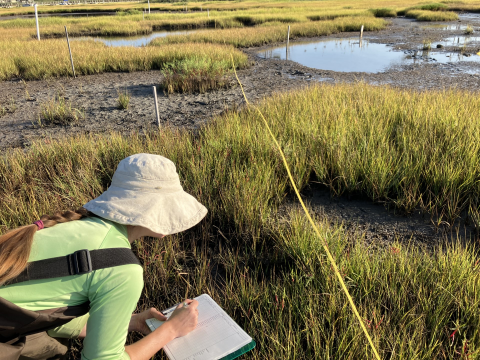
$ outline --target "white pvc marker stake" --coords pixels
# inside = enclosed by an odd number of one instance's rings
[[[157,121],[158,126],[160,129],[160,120],[158,107],[157,96],[156,86],[153,86],[154,99],[155,103],[155,109]]]
[[[209,9],[207,9],[207,14],[209,19]]]
[[[288,26],[287,37],[286,53],[286,60],[288,60],[288,54],[289,42],[290,30],[290,26]]]
[[[148,12],[150,15],[150,4],[149,0],[148,1]]]
[[[363,37],[363,35],[364,25],[361,26],[360,35],[361,40]]]
[[[71,65],[74,79],[76,76],[74,66],[72,54],[70,45],[68,35],[67,28],[68,27],[64,26],[65,28],[65,32],[68,46],[70,57]]]
[[[35,13],[36,27],[37,35],[37,39],[40,40],[39,24],[38,19],[37,4],[35,4],[34,7]]]
[[[143,11],[143,22],[145,19],[145,11]]]
[[[290,30],[290,25],[288,26],[287,39],[287,48],[289,46],[289,42]]]

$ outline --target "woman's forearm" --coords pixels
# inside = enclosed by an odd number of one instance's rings
[[[163,325],[158,328],[153,332],[133,344],[126,346],[125,349],[129,356],[131,360],[149,360],[161,349],[169,342],[175,338],[175,334],[174,330],[169,322],[165,322]]]

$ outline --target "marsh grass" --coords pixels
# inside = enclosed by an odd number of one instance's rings
[[[474,33],[474,29],[473,29],[472,25],[467,25],[467,27],[464,32],[465,35],[470,35]]]
[[[395,9],[389,8],[379,8],[377,9],[372,9],[370,10],[376,18],[377,17],[397,17],[397,13]]]
[[[4,116],[8,113],[13,113],[17,110],[17,106],[14,98],[12,97],[11,97],[8,103],[8,105],[1,105],[0,103],[0,117]]]
[[[75,63],[75,70],[78,75],[96,74],[106,72],[160,70],[167,63],[174,61],[197,57],[209,58],[213,61],[223,61],[229,59],[232,53],[239,68],[247,67],[247,55],[229,46],[212,44],[192,44],[170,45],[159,47],[144,47],[140,48],[126,47],[108,47],[101,43],[93,41],[79,41],[72,44],[72,52]],[[2,60],[0,64],[0,79],[4,80],[17,76],[27,80],[42,79],[61,76],[68,76],[71,72],[71,68],[68,51],[65,41],[52,39],[39,42],[35,41],[22,42],[16,41],[5,43],[0,42],[0,56]]]
[[[414,18],[419,21],[449,21],[458,20],[458,16],[455,12],[447,11],[441,11],[419,10],[408,10],[405,14],[406,17]]]
[[[415,8],[420,10],[437,11],[444,11],[448,9],[448,5],[447,5],[443,3],[428,3],[430,4],[426,4],[415,6]]]
[[[365,16],[371,14],[363,10],[334,10],[322,9],[317,6],[313,8],[302,7],[285,9],[262,9],[231,11],[223,12],[211,11],[210,17],[204,12],[181,14],[147,14],[144,21],[142,14],[120,12],[115,16],[103,16],[87,18],[70,18],[48,17],[40,19],[41,34],[42,38],[64,38],[64,25],[69,25],[69,33],[72,37],[79,36],[128,36],[144,34],[159,30],[174,30],[208,28],[224,29],[258,25],[271,22],[294,23],[324,20],[331,20],[339,17],[354,16]],[[13,19],[0,22],[0,34],[2,29],[18,29],[13,36],[17,39],[26,35],[36,39],[34,20],[30,19]]]
[[[460,45],[457,49],[457,51],[461,53],[461,54],[465,54],[467,51],[467,47],[468,43],[466,39],[461,47]]]
[[[427,51],[431,50],[431,43],[432,43],[430,39],[424,39],[423,41],[423,45],[422,50],[426,50]]]
[[[287,28],[284,24],[275,26],[233,29],[220,30],[214,31],[199,31],[192,34],[171,36],[152,40],[149,45],[156,46],[167,44],[187,43],[191,42],[198,43],[209,43],[230,44],[236,47],[242,47],[259,46],[275,42],[285,41],[287,34]],[[365,31],[373,31],[383,29],[386,25],[386,20],[377,18],[364,16],[357,16],[355,17],[343,17],[332,20],[318,21],[320,22],[296,23],[292,24],[290,34],[291,38],[302,37],[310,37],[326,35],[342,32],[359,31],[363,24]]]
[[[230,70],[230,63],[228,60],[222,61],[213,61],[208,58],[195,57],[166,64],[162,72],[164,76],[162,83],[165,92],[169,94],[176,92],[187,93],[198,92],[203,93],[212,89],[217,89],[221,87],[225,87],[228,82],[226,75]]]
[[[85,115],[83,111],[79,109],[73,107],[71,102],[67,100],[62,96],[58,95],[41,105],[40,115],[39,120],[39,125],[70,125],[76,123],[81,119],[85,119]]]
[[[118,48],[108,47],[101,43],[93,41],[77,41],[71,44],[76,73],[80,75],[96,74],[104,72],[127,71],[161,70],[165,63],[201,56],[209,58],[213,61],[221,61],[229,58],[231,52],[234,56],[236,64],[241,68],[247,66],[247,55],[224,44],[240,47],[256,46],[285,40],[287,29],[285,25],[233,29],[200,31],[194,34],[170,36],[162,39],[155,39],[148,46],[140,48],[126,47]],[[71,73],[68,50],[64,40],[50,39],[39,41],[31,40],[27,41],[9,38],[0,41],[0,81],[15,77],[20,77],[26,80],[31,80],[62,76],[67,76]],[[291,38],[326,35],[346,31],[358,31],[363,24],[366,31],[380,30],[386,26],[385,20],[366,16],[356,16],[354,17],[341,17],[334,20],[314,21],[291,24]],[[13,38],[17,29],[6,30]]]
[[[128,109],[130,101],[130,98],[131,96],[127,89],[126,88],[122,91],[119,91],[118,94],[117,105],[118,103],[118,108],[123,110]]]
[[[80,206],[98,195],[108,187],[118,162],[130,154],[144,152],[164,155],[175,162],[184,188],[209,209],[206,219],[193,229],[161,239],[144,239],[133,244],[135,251],[143,263],[145,286],[137,310],[153,306],[163,309],[184,299],[207,292],[257,341],[257,348],[245,356],[251,359],[372,359],[372,355],[321,246],[302,213],[293,208],[278,216],[277,210],[291,190],[279,155],[256,112],[247,110],[229,112],[195,133],[171,129],[124,136],[118,134],[81,136],[47,143],[38,140],[30,149],[13,150],[0,158],[0,221],[1,231],[32,222],[43,214]],[[303,189],[312,176],[330,188],[333,196],[350,192],[363,193],[375,201],[385,201],[405,210],[417,208],[432,213],[478,210],[480,140],[478,95],[465,92],[417,92],[359,84],[354,85],[319,85],[268,99],[259,105],[282,147],[292,168],[296,184]],[[343,226],[328,219],[316,219],[322,235],[334,256],[351,294],[383,359],[475,359],[480,349],[480,314],[478,310],[480,271],[477,248],[458,244],[440,246],[427,250],[407,244],[394,243],[383,246],[365,244],[360,232],[348,236]]]

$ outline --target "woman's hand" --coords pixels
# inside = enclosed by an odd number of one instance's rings
[[[160,312],[156,308],[151,308],[147,310],[137,314],[132,314],[129,326],[128,331],[136,331],[146,335],[150,334],[151,332],[145,321],[151,318],[155,318],[161,321],[165,321],[168,319]]]
[[[185,335],[189,333],[194,330],[197,325],[198,321],[198,300],[193,300],[188,299],[179,305],[169,318],[166,324],[169,324],[174,333],[175,337],[180,337]],[[188,306],[183,305],[187,302]]]
[[[184,303],[180,304],[165,323],[159,327],[151,334],[145,323],[146,319],[154,317],[162,321],[166,319],[162,314],[155,309],[151,309],[132,316],[130,325],[134,327],[138,331],[149,334],[142,339],[124,348],[132,360],[147,360],[151,358],[162,348],[168,343],[177,337],[183,336],[195,329],[198,321],[198,312],[197,307],[199,303],[195,300],[191,300],[187,299]],[[137,329],[140,323],[146,327],[145,332]],[[187,307],[183,306],[185,302],[189,305]]]

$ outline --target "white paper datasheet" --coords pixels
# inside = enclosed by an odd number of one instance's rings
[[[166,345],[164,349],[168,357],[173,360],[207,360],[218,359],[227,355],[237,350],[252,341],[251,337],[234,321],[230,317],[224,310],[213,301],[209,295],[204,294],[196,298],[199,303],[198,309],[199,313],[198,324],[195,330],[183,337],[177,338]]]

